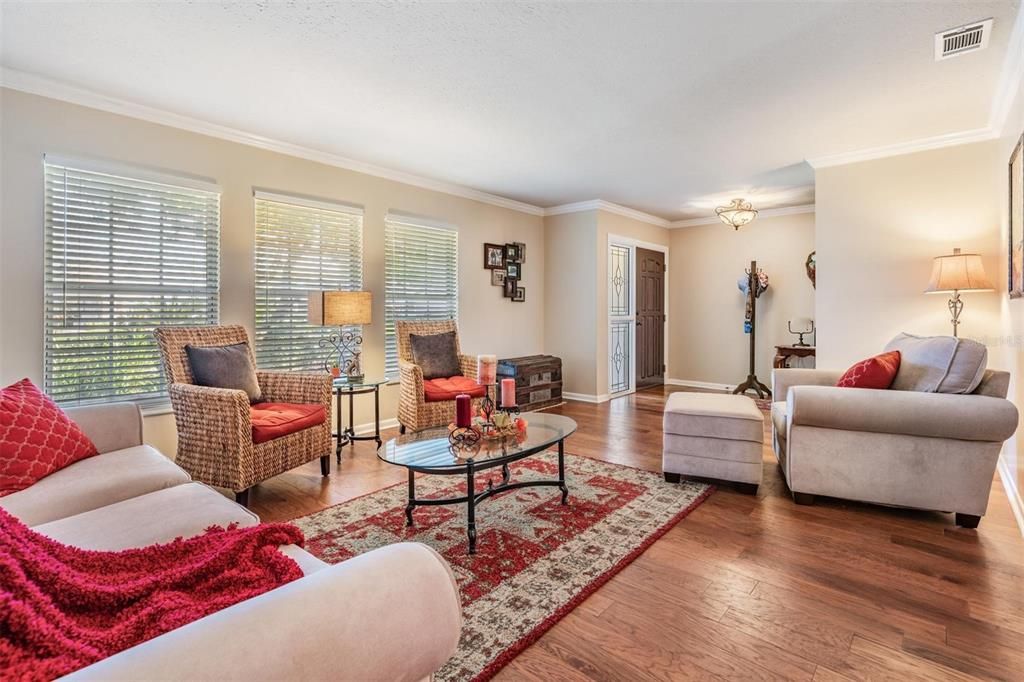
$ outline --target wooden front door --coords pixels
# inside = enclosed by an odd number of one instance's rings
[[[665,306],[664,293],[665,261],[663,253],[636,247],[636,388],[663,384],[665,367]]]

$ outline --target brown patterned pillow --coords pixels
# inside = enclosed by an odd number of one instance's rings
[[[195,382],[197,385],[246,391],[251,404],[260,401],[262,397],[255,369],[249,353],[248,343],[240,343],[231,345],[206,347],[186,345],[185,348]]]
[[[410,334],[410,344],[414,363],[422,368],[424,380],[443,378],[448,378],[462,375],[456,344],[456,332],[452,331],[433,335],[422,335]]]

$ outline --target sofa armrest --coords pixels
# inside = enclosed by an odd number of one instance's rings
[[[265,401],[274,402],[314,404],[323,404],[330,411],[332,384],[333,380],[330,374],[324,373],[309,373],[282,371],[273,371],[257,370],[257,378]]]
[[[772,395],[774,401],[783,401],[787,399],[788,391],[791,387],[801,385],[828,386],[834,386],[844,372],[835,370],[804,368],[778,368],[772,370]]]
[[[106,404],[67,408],[65,412],[82,430],[93,443],[101,454],[140,445],[143,443],[143,422],[140,408],[135,403],[119,402]]]
[[[422,680],[441,667],[457,649],[462,623],[459,593],[447,564],[432,549],[414,542],[387,546],[315,572],[299,580],[186,625],[72,674],[67,680]]]
[[[1002,442],[1013,434],[1018,423],[1018,410],[1010,401],[996,397],[818,386],[794,386],[789,390],[787,410],[791,427],[808,426],[856,431],[987,442]]]

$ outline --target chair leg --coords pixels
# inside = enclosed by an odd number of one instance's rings
[[[321,472],[322,476],[326,477],[330,475],[330,455],[323,455],[320,459]]]
[[[972,515],[959,513],[955,513],[955,522],[957,526],[969,529],[974,529],[978,527],[981,517],[976,515]]]
[[[241,491],[237,491],[235,494],[235,502],[245,507],[248,507],[249,501],[249,488]]]
[[[758,489],[758,484],[752,483],[745,483],[739,482],[735,484],[736,490],[744,494],[756,496]]]
[[[400,435],[404,435],[406,432],[406,426],[400,422],[399,427],[399,431]]]
[[[792,495],[794,502],[799,505],[813,505],[815,501],[815,495],[812,494],[796,492],[794,491]]]

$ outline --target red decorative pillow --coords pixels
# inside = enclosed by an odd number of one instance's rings
[[[874,389],[888,389],[893,382],[900,367],[901,357],[901,351],[893,350],[856,363],[846,371],[836,384],[837,387],[865,388]]]
[[[27,378],[0,390],[0,497],[27,488],[42,478],[79,460],[98,454],[96,447],[74,422],[42,391]]]

